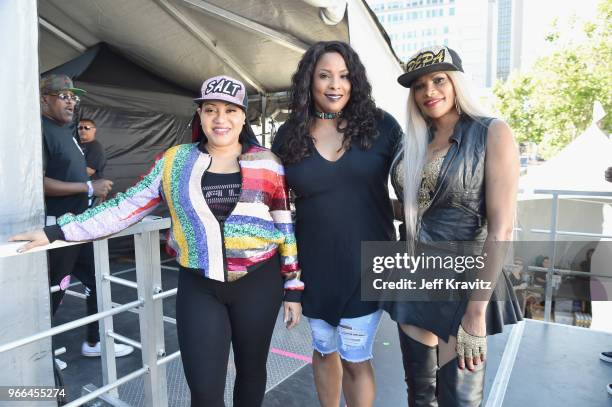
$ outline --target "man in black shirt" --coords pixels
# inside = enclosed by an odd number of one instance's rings
[[[89,177],[93,180],[104,178],[104,174],[103,172],[107,161],[103,146],[96,138],[96,134],[97,130],[95,122],[91,119],[87,118],[81,118],[79,122],[78,131],[81,147],[84,153],[87,167],[86,170]]]
[[[75,107],[84,91],[74,87],[70,78],[64,75],[51,75],[42,77],[40,86],[43,138],[43,164],[44,176],[43,183],[47,220],[46,225],[55,224],[57,217],[69,212],[79,214],[88,208],[88,198],[95,196],[104,198],[110,192],[113,182],[101,178],[92,182],[88,180],[84,155],[75,137],[74,127],[70,126],[73,119]],[[55,314],[70,282],[70,274],[74,274],[90,290],[95,291],[95,273],[92,260],[88,260],[93,254],[91,244],[66,247],[49,251],[48,256],[50,286],[60,285],[61,290],[51,295],[52,314]],[[97,323],[88,325],[88,342],[99,341]],[[95,295],[88,302],[88,314],[95,313],[94,306],[96,302]],[[115,352],[119,355],[119,344]],[[84,257],[88,261],[81,261]]]
[[[79,121],[78,130],[80,145],[85,157],[87,174],[90,180],[95,180],[104,178],[104,170],[107,161],[103,146],[96,138],[97,129],[93,119],[85,118],[81,118]],[[97,200],[93,198],[89,198],[89,207],[93,206],[101,202],[103,200]]]

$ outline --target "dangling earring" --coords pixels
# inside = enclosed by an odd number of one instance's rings
[[[456,98],[455,99],[455,107],[458,114],[459,115],[463,114],[462,113],[462,111],[460,107]]]

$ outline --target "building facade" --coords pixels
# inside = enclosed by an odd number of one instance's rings
[[[572,41],[588,41],[581,37],[580,24],[570,22],[591,21],[596,17],[598,0],[588,0],[578,2],[570,0],[372,0],[366,0],[389,35],[396,53],[404,62],[418,50],[429,45],[446,45],[458,51],[462,59],[465,71],[479,89],[489,89],[497,79],[505,80],[512,71],[529,69],[539,57],[546,55],[553,51],[554,45],[545,39],[552,31],[564,32]]]
[[[432,45],[446,45],[458,51],[461,56],[466,73],[479,88],[486,88],[492,86],[497,72],[496,43],[497,35],[497,0],[367,0],[370,6],[389,35],[397,55],[404,61],[421,48]]]

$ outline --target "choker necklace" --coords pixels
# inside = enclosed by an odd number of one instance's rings
[[[335,119],[342,116],[342,111],[341,111],[334,113],[326,113],[322,112],[314,111],[314,115],[318,118],[323,119]]]

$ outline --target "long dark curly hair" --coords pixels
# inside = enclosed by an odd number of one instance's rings
[[[338,121],[337,131],[344,134],[343,148],[348,150],[354,140],[359,142],[360,149],[369,149],[377,135],[376,120],[382,116],[382,111],[377,108],[371,94],[371,86],[367,79],[365,68],[356,52],[348,44],[338,41],[322,41],[314,44],[304,54],[292,79],[290,114],[285,124],[285,134],[280,143],[278,152],[282,160],[287,163],[296,163],[310,155],[310,129],[314,119],[314,104],[311,89],[315,66],[324,54],[334,52],[342,56],[349,72],[348,77],[351,84],[351,94],[349,100],[342,113],[343,121]]]

